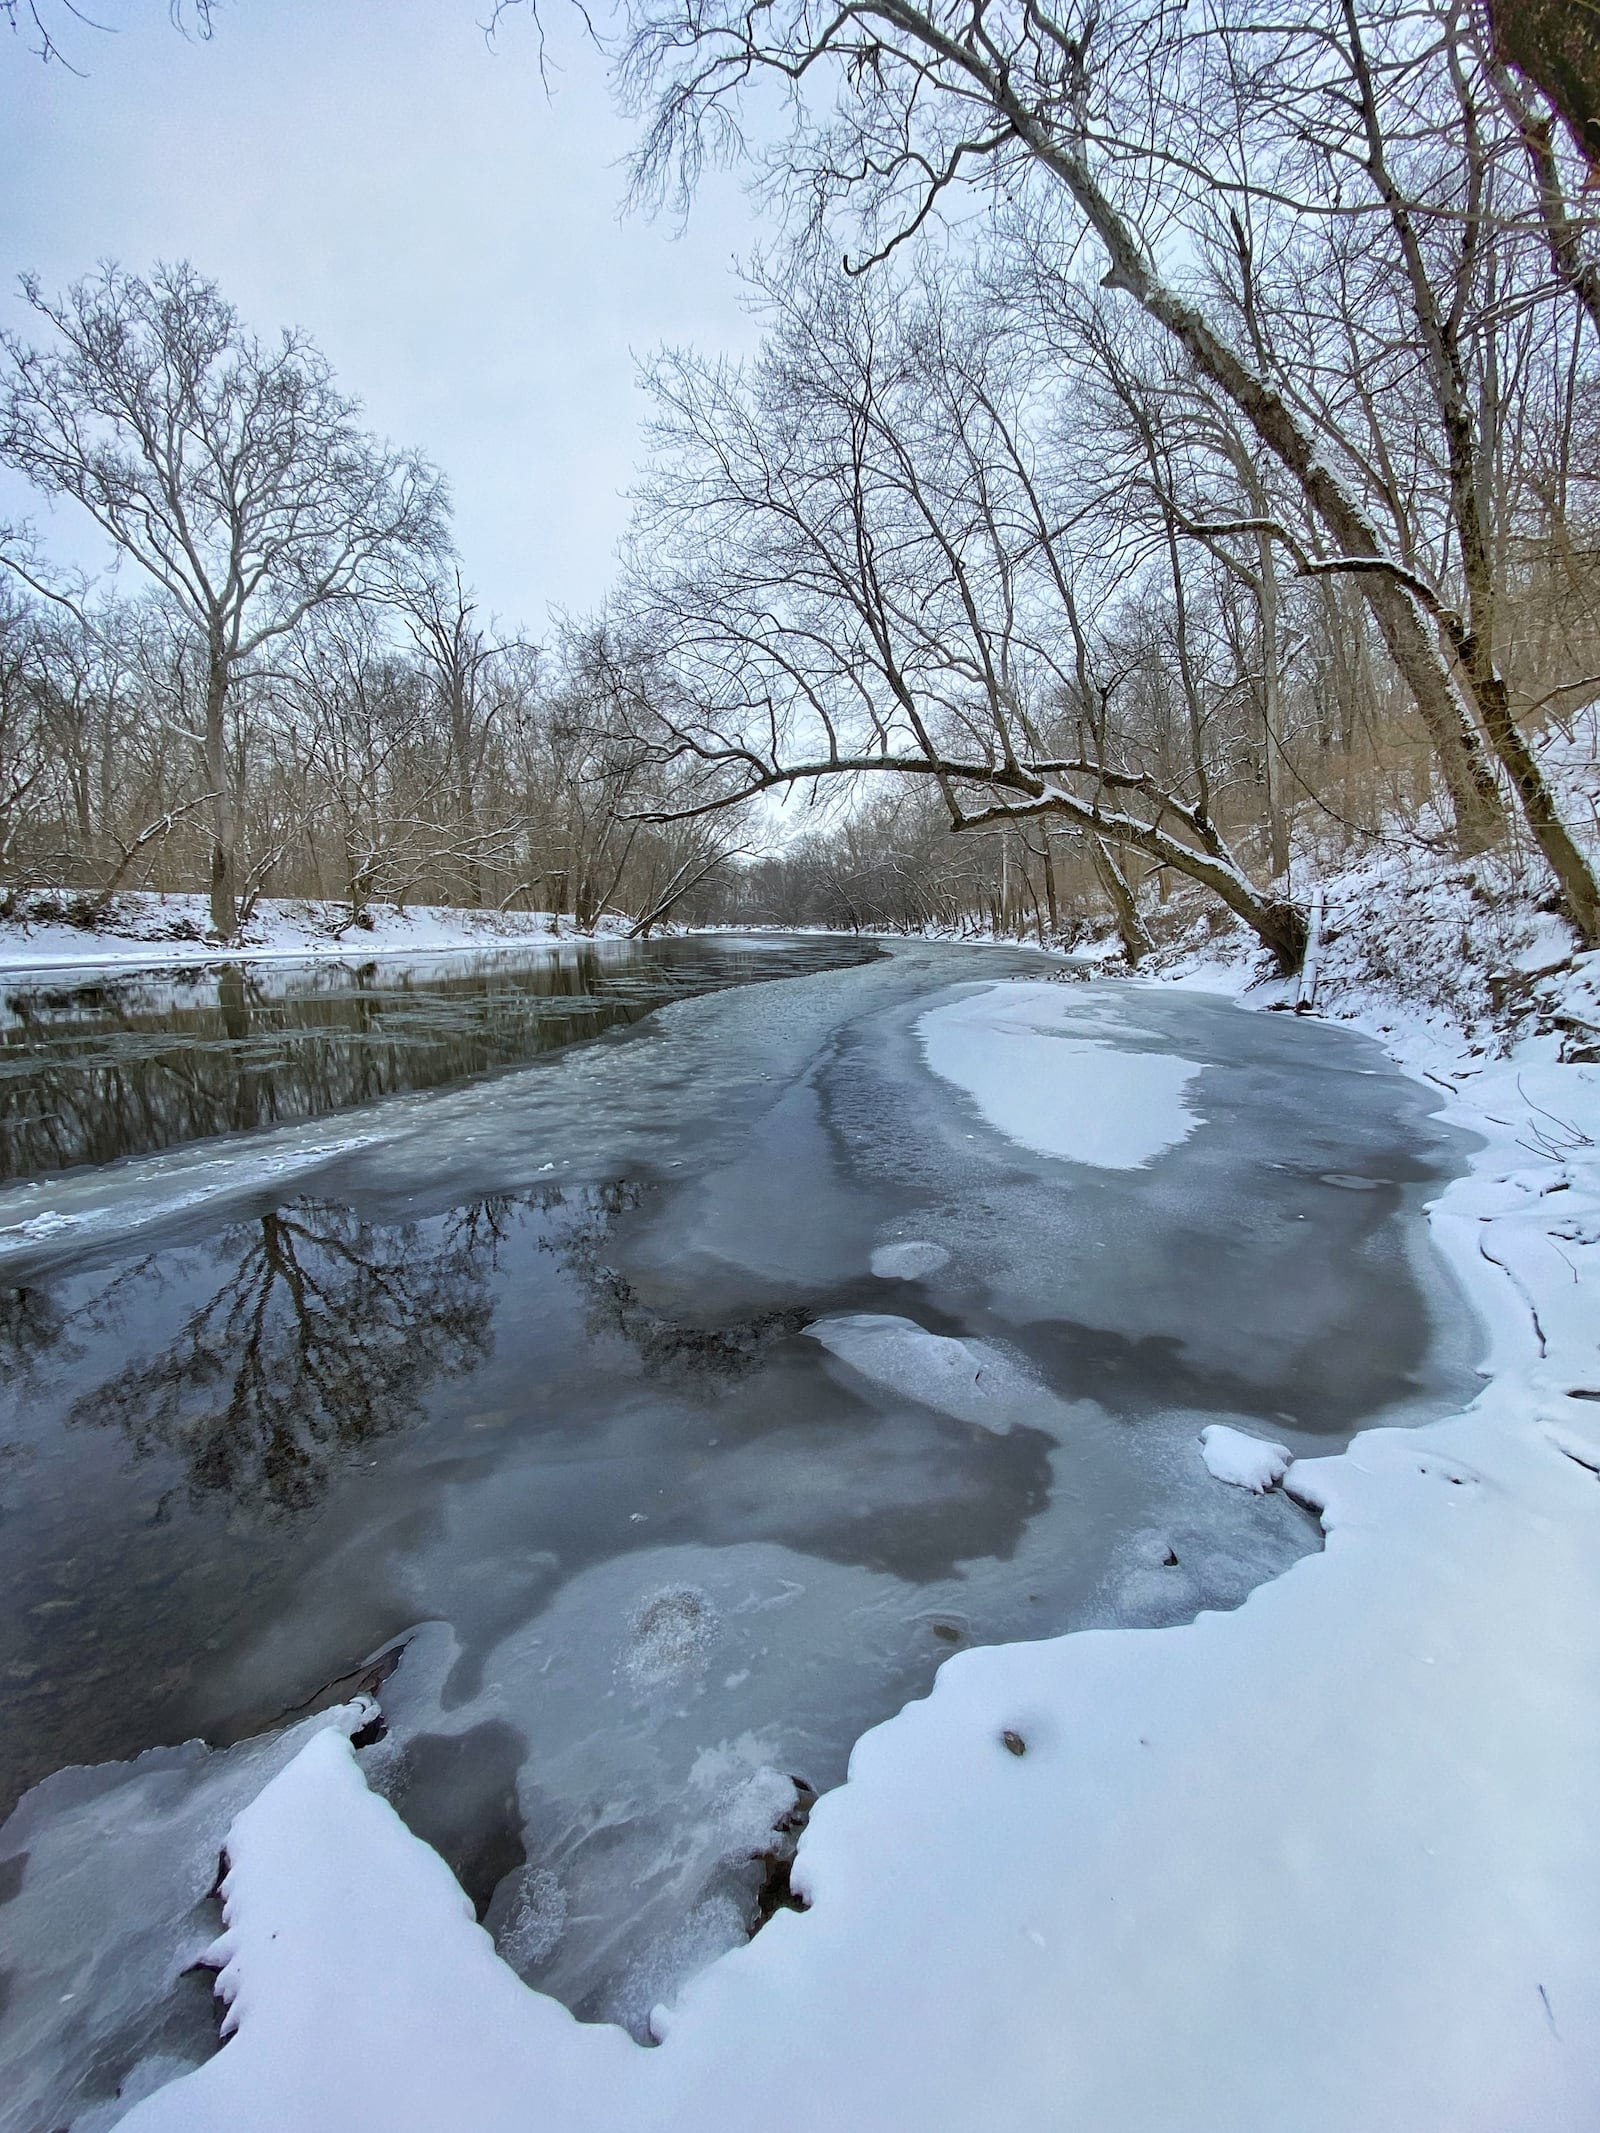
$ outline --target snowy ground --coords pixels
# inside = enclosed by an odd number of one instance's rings
[[[199,962],[430,953],[464,948],[524,945],[554,936],[581,937],[571,917],[545,912],[503,913],[421,905],[405,908],[374,903],[364,924],[353,924],[347,903],[263,899],[235,942],[220,944],[210,930],[207,901],[200,895],[131,891],[116,895],[106,916],[92,929],[71,922],[65,914],[75,901],[74,892],[38,893],[24,900],[21,916],[0,922],[0,977],[28,972],[79,969],[190,967]],[[601,923],[599,933],[620,931],[622,925]]]
[[[1482,1139],[1472,1169],[1436,1203],[1435,1232],[1490,1331],[1484,1392],[1466,1413],[1419,1430],[1369,1430],[1342,1457],[1296,1459],[1281,1484],[1321,1514],[1328,1544],[1231,1612],[1173,1629],[1099,1632],[955,1655],[930,1695],[859,1741],[847,1784],[821,1801],[801,1844],[793,1886],[809,1901],[706,1969],[656,2021],[657,2051],[571,2018],[504,1968],[445,1868],[366,1786],[337,1722],[318,1733],[233,1824],[219,1961],[232,2041],[203,2069],[147,2098],[124,2122],[132,2133],[437,2132],[441,2129],[707,2133],[744,2126],[966,2133],[989,2126],[1242,2133],[1589,2129],[1600,2122],[1600,1824],[1592,1811],[1600,1719],[1600,1070],[1582,1033],[1600,1021],[1600,957],[1530,981],[1524,1031],[1506,1051],[1330,970],[1328,994],[1440,1087],[1441,1111]],[[816,1328],[857,1369],[892,1367],[895,1320]],[[1267,1478],[1236,1441],[1206,1447],[1218,1487]],[[1182,1128],[1182,1085],[1153,1092],[1156,1147]],[[1003,1130],[1026,1142],[1029,1072],[1004,1096]],[[969,1012],[943,1065],[972,1083]],[[1188,978],[1237,990],[1240,974],[1217,968]]]

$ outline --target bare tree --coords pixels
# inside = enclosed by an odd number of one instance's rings
[[[248,333],[214,284],[182,263],[143,280],[112,265],[53,300],[28,276],[23,294],[55,338],[46,349],[0,335],[0,457],[49,494],[74,497],[183,613],[201,645],[205,678],[198,746],[212,805],[211,916],[217,934],[230,937],[237,925],[236,766],[229,762],[230,698],[252,659],[317,609],[373,591],[413,558],[443,548],[446,502],[442,479],[420,456],[383,446],[358,426],[359,405],[336,389],[328,365],[302,333],[287,330],[271,345]]]
[[[1163,234],[1213,203],[1219,180],[1190,147],[1214,91],[1211,42],[1230,0],[1214,0],[1191,26],[1163,0],[1071,0],[1061,11],[1028,4],[985,8],[879,0],[839,9],[793,0],[752,12],[725,0],[630,0],[621,70],[624,93],[645,118],[634,175],[640,193],[691,187],[706,156],[740,150],[739,103],[752,81],[769,76],[791,87],[792,130],[767,159],[767,183],[820,227],[835,202],[854,209],[869,251],[850,271],[884,257],[924,226],[946,195],[985,181],[1006,198],[1037,175],[1064,197],[1105,253],[1105,285],[1128,296],[1167,334],[1292,479],[1334,550],[1321,566],[1353,573],[1432,738],[1465,849],[1479,848],[1499,830],[1502,807],[1477,734],[1465,714],[1426,604],[1401,560],[1388,553],[1355,487],[1319,444],[1274,368],[1162,263]],[[1325,34],[1320,20],[1301,31],[1268,25],[1267,43]]]
[[[64,29],[103,28],[76,0],[0,0],[0,19],[15,34],[24,39],[35,57],[48,63],[60,64],[76,72],[60,40]],[[205,40],[211,36],[217,0],[169,0],[168,13],[174,27]]]
[[[465,901],[476,906],[482,899],[479,791],[498,717],[506,711],[521,679],[520,660],[533,649],[512,638],[502,639],[478,620],[477,603],[464,584],[458,568],[423,579],[402,592],[398,605],[436,693],[450,757],[450,779]]]
[[[1174,610],[1184,669],[1180,751],[1169,751],[1170,723],[1143,748],[1132,730],[1107,731],[1105,683],[1094,684],[1068,527],[1079,517],[1043,479],[1025,416],[940,302],[915,306],[907,290],[829,287],[818,281],[767,285],[777,324],[765,354],[749,373],[669,355],[655,369],[657,459],[635,545],[635,609],[678,685],[657,695],[635,735],[655,760],[691,772],[689,789],[657,817],[736,806],[754,793],[877,772],[931,781],[958,832],[982,832],[1055,820],[1086,833],[1101,850],[1102,873],[1127,889],[1106,845],[1132,850],[1200,885],[1250,926],[1283,966],[1294,967],[1305,941],[1304,917],[1289,899],[1256,887],[1228,845],[1211,791],[1201,679],[1187,651],[1183,602]]]

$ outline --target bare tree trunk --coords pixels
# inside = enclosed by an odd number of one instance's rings
[[[227,754],[226,717],[230,675],[226,660],[214,654],[207,674],[204,739],[206,774],[211,796],[212,836],[209,895],[211,927],[220,939],[231,940],[237,934],[235,820]]]
[[[1531,833],[1555,876],[1568,914],[1588,947],[1600,946],[1600,885],[1563,821],[1536,759],[1514,722],[1496,650],[1498,590],[1484,505],[1483,479],[1490,450],[1480,419],[1475,421],[1469,382],[1469,361],[1460,338],[1461,293],[1446,309],[1436,294],[1411,207],[1390,172],[1378,101],[1353,0],[1343,0],[1352,79],[1358,92],[1367,145],[1367,168],[1384,203],[1409,282],[1412,302],[1445,437],[1451,507],[1467,591],[1467,621],[1464,627],[1447,616],[1444,623],[1491,747],[1513,783]],[[1460,273],[1465,283],[1482,237],[1476,211],[1487,186],[1487,158],[1471,99],[1460,84],[1463,142],[1469,161],[1469,200],[1474,210],[1463,236]],[[1553,262],[1561,272],[1562,251],[1552,238]]]
[[[1270,876],[1275,881],[1285,877],[1290,863],[1289,824],[1283,796],[1284,742],[1281,700],[1279,590],[1269,534],[1258,533],[1258,581],[1257,592],[1261,641],[1264,758]]]
[[[1130,968],[1135,967],[1154,945],[1138,911],[1135,897],[1124,870],[1102,837],[1092,837],[1090,846],[1098,875],[1109,899],[1125,955]]]
[[[1514,783],[1529,829],[1557,880],[1564,908],[1588,949],[1600,946],[1600,885],[1563,821],[1535,756],[1515,722],[1503,679],[1489,660],[1473,679],[1490,741]]]
[[[1317,452],[1301,421],[1277,389],[1253,371],[1214,331],[1202,314],[1156,274],[1137,238],[1078,153],[1062,146],[1007,81],[986,81],[995,102],[1035,157],[1064,184],[1111,257],[1105,285],[1125,292],[1181,346],[1199,374],[1225,395],[1258,439],[1292,475],[1308,506],[1347,557],[1380,558],[1380,542],[1359,507]],[[1491,769],[1451,684],[1450,674],[1410,589],[1382,569],[1361,572],[1360,587],[1390,653],[1427,728],[1453,808],[1459,845],[1464,852],[1482,849],[1500,834],[1504,818]]]
[[[462,881],[468,908],[478,909],[483,905],[482,879],[475,839],[475,799],[471,757],[472,737],[466,709],[463,678],[458,674],[452,677],[450,707],[453,752],[455,759],[457,828],[463,854]]]

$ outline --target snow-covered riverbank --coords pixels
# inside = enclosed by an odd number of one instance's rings
[[[373,904],[355,921],[348,903],[262,899],[234,942],[221,943],[212,935],[204,896],[130,891],[118,894],[93,925],[74,923],[68,913],[84,901],[70,892],[24,897],[18,915],[0,922],[0,977],[37,973],[187,967],[200,963],[326,958],[358,960],[377,955],[424,954],[474,948],[524,947],[560,937],[589,939],[624,933],[624,923],[603,921],[593,932],[580,931],[570,916],[546,912],[498,912],[442,906]]]
[[[1484,1145],[1434,1208],[1434,1231],[1489,1330],[1485,1391],[1466,1413],[1419,1430],[1369,1430],[1340,1457],[1296,1461],[1283,1485],[1322,1516],[1328,1544],[1231,1612],[1160,1630],[1120,1630],[958,1653],[930,1695],[859,1741],[846,1785],[818,1804],[793,1873],[807,1912],[781,1911],[751,1944],[711,1964],[658,2019],[659,2051],[572,2019],[504,1968],[446,1869],[367,1787],[336,1722],[318,1735],[233,1825],[221,1958],[232,2040],[205,2068],[153,2095],[125,2121],[136,2133],[519,2128],[712,2133],[752,2118],[783,2129],[1196,2128],[1196,2133],[1591,2128],[1600,2118],[1600,1839],[1590,1798],[1600,1747],[1600,1065],[1570,1058],[1572,1027],[1600,1021],[1600,960],[1590,957],[1543,981],[1540,1013],[1505,1055],[1369,994],[1343,1002],[1440,1090],[1442,1110]],[[1236,985],[1216,968],[1188,981]]]

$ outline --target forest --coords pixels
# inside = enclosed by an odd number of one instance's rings
[[[916,8],[702,19],[663,0],[638,8],[621,67],[644,123],[632,180],[640,202],[690,196],[700,164],[731,149],[744,82],[831,65],[849,89],[836,105],[796,95],[763,168],[789,237],[744,270],[764,342],[745,363],[665,348],[645,363],[652,424],[616,582],[603,607],[535,629],[485,613],[452,541],[447,480],[422,454],[383,443],[305,334],[259,332],[193,267],[101,268],[63,293],[25,284],[34,332],[8,332],[0,365],[0,462],[94,519],[122,567],[100,580],[64,571],[25,523],[4,530],[0,617],[0,894],[13,917],[48,907],[93,926],[124,890],[206,891],[214,934],[229,939],[263,897],[435,903],[655,926],[675,919],[995,931],[1066,943],[1111,928],[1131,962],[1198,912],[1239,922],[1288,970],[1305,950],[1308,884],[1376,848],[1500,858],[1595,944],[1594,800],[1560,772],[1600,683],[1600,278],[1583,133],[1461,0],[1321,0],[1288,23],[1125,0],[1070,24],[982,13],[957,37]]]

